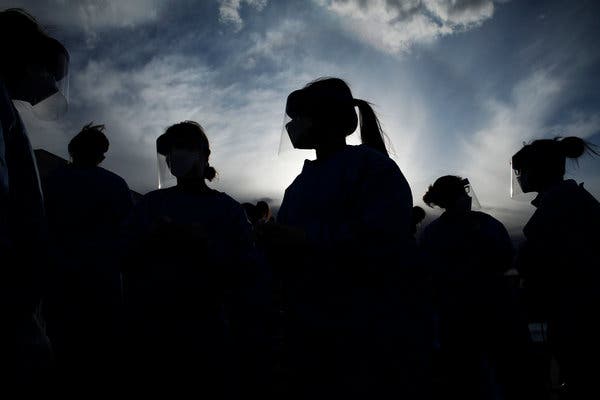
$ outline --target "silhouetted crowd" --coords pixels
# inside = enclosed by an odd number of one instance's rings
[[[345,81],[337,78],[319,78],[287,96],[285,128],[294,149],[316,149],[316,160],[306,160],[301,172],[286,190],[276,217],[266,201],[242,204],[207,185],[218,174],[209,161],[211,152],[208,137],[200,124],[189,120],[171,125],[156,141],[160,187],[135,203],[124,179],[100,166],[110,146],[102,125],[87,124],[69,143],[70,164],[56,169],[41,182],[25,128],[12,100],[28,101],[40,115],[58,115],[66,105],[59,89],[68,72],[68,51],[40,28],[34,18],[21,10],[0,11],[0,49],[11,57],[0,59],[0,228],[2,334],[0,341],[3,390],[27,397],[32,394],[82,398],[120,395],[218,398],[365,399],[588,399],[600,396],[596,383],[600,370],[597,314],[600,303],[600,204],[582,185],[564,177],[566,160],[596,153],[592,145],[577,137],[537,140],[516,150],[512,158],[512,196],[535,192],[535,212],[523,229],[525,240],[517,250],[501,222],[473,206],[477,201],[468,178],[446,175],[434,181],[423,196],[423,202],[444,212],[420,230],[427,213],[414,206],[412,190],[397,164],[389,157],[379,120],[368,102],[354,97]],[[345,139],[359,127],[362,145],[348,146]]]

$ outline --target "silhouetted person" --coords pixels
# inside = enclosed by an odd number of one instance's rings
[[[170,126],[157,140],[157,151],[165,160],[168,170],[177,180],[176,186],[147,193],[135,207],[125,227],[131,246],[125,269],[125,293],[131,332],[129,344],[133,354],[130,377],[142,391],[166,390],[190,394],[204,394],[212,398],[249,396],[262,389],[265,369],[260,367],[262,362],[270,361],[266,349],[265,327],[269,309],[268,277],[256,259],[251,226],[240,204],[226,194],[210,188],[205,181],[215,178],[216,171],[209,163],[209,142],[201,126],[195,122],[187,121]]]
[[[354,98],[347,84],[340,79],[330,78],[315,81],[289,95],[285,111],[292,120],[285,125],[294,148],[316,150],[317,160],[305,162],[302,172],[287,189],[278,216],[278,223],[263,225],[262,238],[281,253],[277,267],[283,276],[288,313],[286,340],[289,350],[288,364],[292,369],[289,395],[304,398],[343,398],[350,395],[376,398],[403,394],[415,397],[421,394],[422,365],[428,360],[422,349],[429,342],[422,326],[427,321],[420,313],[421,304],[410,296],[413,291],[420,290],[412,279],[414,249],[410,238],[412,205],[411,191],[399,168],[388,156],[377,117],[366,101]],[[358,119],[355,107],[360,111],[362,146],[347,146],[345,138],[357,128]],[[409,324],[409,313],[415,317]]]
[[[419,206],[414,206],[412,212],[412,221],[411,232],[414,237],[416,235],[419,224],[425,219],[426,215],[426,214],[423,208]]]
[[[99,166],[109,148],[109,142],[104,133],[104,126],[89,123],[70,141],[68,148],[72,163],[53,172],[44,182],[44,193],[54,260],[52,288],[45,306],[48,325],[48,334],[53,344],[60,374],[60,383],[67,390],[98,385],[100,380],[103,386],[112,381],[108,378],[118,364],[115,359],[119,325],[118,321],[122,303],[120,271],[116,254],[120,226],[132,208],[132,199],[128,185],[121,177]]]
[[[256,207],[254,204],[250,203],[242,203],[241,205],[244,210],[248,220],[253,226],[258,222],[258,216],[257,212]]]
[[[44,387],[45,383],[41,381],[47,373],[50,360],[49,344],[41,326],[38,312],[41,294],[40,286],[45,280],[46,257],[44,208],[36,164],[25,127],[12,101],[21,100],[29,103],[37,108],[44,107],[48,112],[53,110],[47,103],[60,97],[58,83],[66,78],[69,61],[68,51],[61,44],[46,33],[32,16],[19,9],[9,9],[0,12],[0,126],[0,254],[2,258],[2,276],[0,280],[0,310],[3,320],[0,339],[0,366],[3,372],[1,380],[3,389],[10,393],[11,389],[5,383],[27,390]]]
[[[267,223],[272,221],[272,216],[270,208],[268,204],[264,201],[257,201],[256,205],[249,203],[243,203],[242,206],[245,211],[249,221],[251,222],[253,226],[258,226],[256,225]]]
[[[271,210],[267,202],[263,201],[258,201],[256,205],[256,210],[258,218],[258,222],[261,223],[267,223],[271,221],[272,217]]]
[[[600,332],[596,315],[600,306],[600,263],[597,251],[600,240],[600,204],[583,186],[570,179],[564,180],[566,158],[577,159],[588,150],[593,151],[587,143],[576,137],[568,137],[561,140],[537,140],[525,146],[512,157],[512,166],[522,192],[538,192],[537,197],[531,202],[537,209],[523,229],[526,241],[519,252],[518,268],[524,278],[531,316],[548,322],[548,337],[551,349],[558,361],[561,375],[566,383],[569,398],[589,398],[598,392],[597,379],[599,372],[600,346],[598,340]]]
[[[504,273],[512,266],[513,246],[505,227],[496,219],[485,213],[471,210],[471,190],[468,181],[457,176],[443,176],[434,182],[422,199],[426,204],[444,209],[442,215],[427,226],[422,233],[420,242],[428,260],[434,283],[438,321],[438,337],[440,348],[437,359],[438,394],[444,398],[491,399],[502,393],[506,398],[529,397],[528,387],[524,383],[524,364],[528,359],[528,331],[524,319],[520,319],[505,282]]]

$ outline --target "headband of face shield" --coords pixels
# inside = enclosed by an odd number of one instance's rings
[[[320,135],[327,134],[349,136],[357,129],[358,119],[354,106],[354,100],[349,90],[342,87],[329,87],[321,82],[316,82],[310,86],[293,92],[287,98],[285,114],[281,136],[279,150],[280,154],[293,148],[306,150],[315,148],[324,137]]]
[[[38,28],[35,21],[26,16],[21,15],[15,16],[15,11],[8,16],[4,14],[2,15],[15,31],[12,33],[18,37],[22,34],[23,42],[16,43],[3,50],[11,54],[14,61],[13,65],[6,67],[7,73],[6,82],[13,100],[22,101],[31,104],[34,115],[43,120],[56,120],[66,113],[68,106],[69,74],[69,66],[70,56],[65,47],[58,41],[48,36]]]
[[[192,169],[196,168],[200,174],[206,175],[206,171],[209,167],[207,163],[210,152],[208,145],[208,141],[201,128],[200,125],[189,123],[175,125],[176,129],[169,128],[166,133],[160,136],[157,140],[158,176],[158,185],[159,189],[176,185],[177,179],[187,175]],[[214,172],[212,176],[205,177],[210,180],[214,176]]]

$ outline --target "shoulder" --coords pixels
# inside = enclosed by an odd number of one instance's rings
[[[589,218],[590,215],[597,214],[600,210],[600,204],[582,185],[578,184],[573,180],[566,180],[544,194],[543,194],[532,219],[538,223],[541,221],[575,221]]]
[[[108,170],[101,167],[97,167],[96,170],[97,174],[107,181],[110,181],[119,184],[123,186],[128,186],[125,180],[120,176],[113,172]]]
[[[503,223],[494,217],[489,214],[483,212],[477,211],[472,211],[471,214],[479,223],[483,228],[494,231],[500,234],[508,233]]]
[[[71,175],[72,169],[69,165],[63,165],[65,166],[60,166],[54,169],[47,175],[46,180],[48,181],[52,181]]]
[[[216,203],[214,208],[220,210],[224,222],[227,221],[227,225],[233,229],[238,230],[241,232],[250,232],[252,228],[244,210],[240,203],[226,193],[214,190],[212,194]]]
[[[399,168],[395,161],[387,155],[380,152],[366,145],[362,144],[355,146],[348,146],[347,151],[351,157],[361,161],[367,163],[372,166],[377,166],[386,169],[399,170]]]
[[[472,217],[480,221],[480,222],[489,224],[494,225],[503,225],[499,220],[487,213],[479,211],[471,211],[471,213]]]
[[[358,169],[357,174],[372,182],[388,182],[388,185],[392,184],[397,188],[403,188],[408,190],[408,183],[400,168],[393,159],[386,155],[365,145],[351,146],[351,150],[354,154],[356,168]]]
[[[223,192],[218,191],[214,189],[212,195],[214,196],[215,200],[222,204],[233,211],[243,211],[241,204],[229,195]]]
[[[151,203],[160,199],[167,197],[169,197],[172,191],[170,187],[165,189],[156,189],[146,193],[141,198],[138,202],[137,204],[139,205]]]
[[[447,224],[445,220],[442,216],[440,216],[432,221],[426,226],[425,226],[423,230],[423,234],[429,236],[438,232],[446,226]]]
[[[423,229],[420,235],[419,240],[422,245],[427,247],[433,245],[434,243],[438,243],[438,237],[445,235],[442,233],[445,229],[447,224],[441,216],[432,221],[427,225]]]

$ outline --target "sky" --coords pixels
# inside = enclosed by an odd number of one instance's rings
[[[194,119],[204,127],[211,145],[211,163],[220,174],[212,186],[243,202],[267,198],[275,207],[307,158],[314,158],[313,152],[293,150],[278,153],[287,94],[320,76],[336,76],[347,80],[355,97],[372,102],[393,147],[392,156],[410,183],[415,204],[420,204],[428,185],[441,175],[456,174],[469,178],[484,211],[500,219],[515,236],[535,209],[527,202],[509,199],[510,157],[526,143],[538,138],[575,135],[600,145],[600,13],[599,2],[578,0],[535,1],[441,0],[78,0],[0,0],[0,8],[19,7],[29,10],[52,35],[62,41],[71,53],[70,109],[60,121],[38,121],[26,106],[19,106],[34,148],[43,148],[68,159],[67,143],[87,122],[104,123],[111,146],[102,166],[123,176],[133,189],[143,193],[157,188],[156,138],[172,123]],[[600,197],[600,158],[588,157],[567,165],[568,176],[582,183],[596,198]],[[359,143],[355,133],[348,141]],[[423,206],[433,216],[440,213]]]

